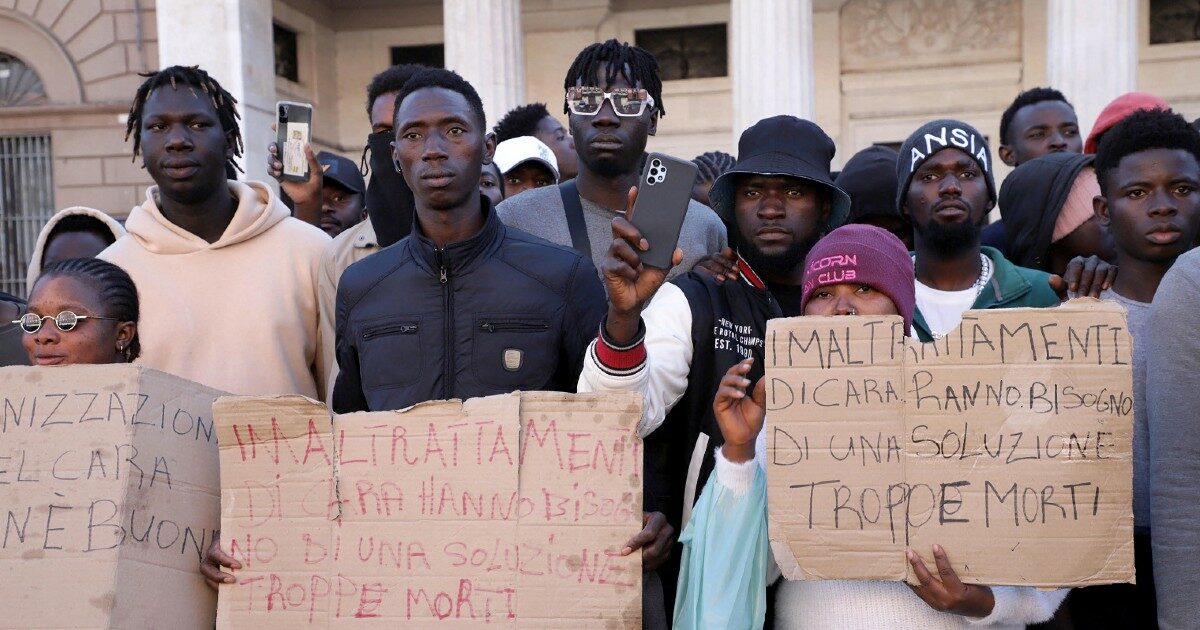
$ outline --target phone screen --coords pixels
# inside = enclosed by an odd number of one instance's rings
[[[284,126],[285,140],[282,147],[283,157],[283,175],[298,176],[303,177],[307,171],[307,159],[305,155],[304,148],[309,141],[309,124],[305,122],[285,122]]]

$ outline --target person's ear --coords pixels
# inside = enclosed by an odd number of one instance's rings
[[[1099,220],[1102,225],[1106,227],[1110,226],[1111,220],[1107,199],[1102,195],[1098,195],[1093,198],[1093,210],[1095,215]]]
[[[130,347],[137,332],[137,324],[134,322],[118,322],[116,333],[116,348],[119,353],[122,353]]]
[[[998,148],[998,154],[1003,163],[1004,163],[1010,167],[1016,167],[1015,155],[1013,150],[1009,145],[1001,144]]]
[[[494,132],[489,132],[485,135],[484,142],[484,152],[482,164],[487,165],[492,163],[496,147],[496,136]]]
[[[403,173],[399,159],[399,154],[397,144],[394,140],[389,143],[391,150],[391,156],[393,165],[396,173],[402,174]]]

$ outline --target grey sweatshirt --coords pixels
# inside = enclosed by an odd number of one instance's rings
[[[572,247],[571,238],[560,193],[557,185],[528,190],[505,200],[496,207],[497,213],[503,223],[560,245]],[[684,252],[684,260],[668,272],[667,280],[691,270],[701,259],[721,251],[728,243],[724,225],[716,214],[706,206],[691,199],[680,233],[678,245]],[[617,213],[581,197],[581,205],[592,251],[592,259],[598,273],[613,241],[611,223]]]
[[[1160,284],[1153,302],[1148,329],[1146,401],[1149,433],[1154,572],[1156,585],[1159,621],[1162,628],[1196,628],[1200,623],[1200,408],[1197,404],[1200,390],[1200,249],[1195,249],[1179,258]]]

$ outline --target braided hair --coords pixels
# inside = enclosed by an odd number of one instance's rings
[[[232,155],[227,158],[227,173],[232,168],[239,172],[243,170],[236,164],[236,159],[242,155],[244,145],[238,122],[240,115],[236,108],[237,100],[205,71],[197,66],[183,66],[175,65],[156,72],[138,73],[146,79],[137,90],[129,112],[125,137],[126,142],[132,136],[134,140],[133,156],[135,160],[140,154],[140,131],[145,103],[154,90],[167,85],[176,90],[180,84],[187,85],[194,95],[198,96],[195,90],[199,89],[207,95],[217,114],[222,129],[232,140]]]
[[[44,271],[37,282],[53,277],[68,277],[78,280],[95,288],[105,311],[104,316],[115,318],[123,322],[138,323],[140,313],[138,293],[132,278],[122,268],[103,260],[95,258],[75,258],[61,261],[53,264]],[[140,355],[140,340],[136,332],[123,352],[123,356],[126,362],[132,362]]]
[[[624,77],[631,86],[639,86],[645,89],[654,100],[655,109],[658,115],[665,116],[666,112],[662,98],[662,87],[657,60],[651,53],[642,48],[610,38],[607,42],[593,44],[582,50],[569,68],[564,83],[564,92],[577,84],[594,86],[601,85],[611,85],[618,75]],[[598,72],[604,70],[604,80],[601,84]],[[570,112],[564,100],[564,113]]]

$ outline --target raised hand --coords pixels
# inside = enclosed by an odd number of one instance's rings
[[[714,413],[724,439],[722,452],[726,459],[735,463],[739,463],[751,460],[755,454],[755,443],[765,421],[765,379],[759,379],[750,396],[746,395],[751,381],[744,376],[749,373],[754,359],[748,358],[730,368],[722,379],[713,404]]]
[[[283,180],[283,167],[277,144],[273,142],[268,145],[267,165],[268,173],[279,182],[281,190],[291,199],[294,205],[295,217],[319,227],[321,214],[323,175],[324,171],[310,145],[306,143],[304,149],[308,165],[309,175],[307,180],[302,182],[288,181]],[[272,124],[273,131],[277,125]]]
[[[615,217],[612,223],[613,241],[601,266],[608,297],[609,309],[605,332],[617,343],[625,343],[633,339],[637,334],[642,309],[664,283],[668,271],[643,265],[639,253],[649,249],[649,244],[631,222],[634,202],[637,196],[637,188],[632,186],[628,195],[625,217]],[[682,261],[683,251],[676,247],[672,259],[672,266],[677,265]]]

